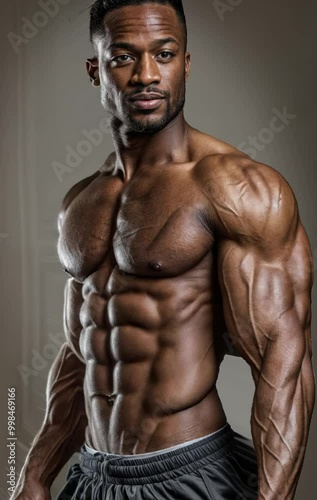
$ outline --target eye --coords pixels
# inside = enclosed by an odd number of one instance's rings
[[[132,58],[132,57],[126,54],[122,54],[124,55],[117,56],[112,58],[111,61],[112,64],[123,64],[130,61]]]
[[[164,51],[162,52],[158,55],[162,60],[167,61],[173,58],[176,55],[173,53],[168,51]]]

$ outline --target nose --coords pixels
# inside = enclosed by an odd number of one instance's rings
[[[155,83],[160,83],[161,77],[158,65],[150,54],[146,54],[139,58],[137,63],[134,67],[134,71],[131,80],[131,84],[137,85],[137,84],[146,86]]]

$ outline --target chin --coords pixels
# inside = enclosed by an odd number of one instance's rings
[[[152,120],[147,118],[143,120],[138,119],[134,119],[130,117],[129,121],[126,124],[129,130],[133,132],[144,134],[153,134],[161,131],[170,122],[165,117],[153,119]]]
[[[154,123],[150,124],[149,124],[142,126],[143,125],[137,126],[132,127],[134,128],[130,128],[131,131],[137,133],[147,135],[152,135],[160,132],[164,129],[166,125],[158,125]]]

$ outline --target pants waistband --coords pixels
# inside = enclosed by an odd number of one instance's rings
[[[85,447],[86,451],[93,455],[101,454],[109,458],[119,458],[123,457],[126,459],[145,458],[158,455],[167,452],[182,448],[189,445],[200,441],[206,438],[206,437],[210,437],[216,434],[222,430],[226,426],[214,432],[204,436],[191,440],[181,443],[177,445],[152,452],[142,453],[144,454],[130,455],[114,454],[106,452],[102,452],[90,447],[86,444]]]
[[[195,442],[175,449],[171,451],[163,451],[155,455],[141,458],[127,458],[123,455],[119,456],[101,453],[94,455],[90,453],[83,446],[81,452],[81,468],[83,472],[88,474],[94,473],[107,483],[122,484],[142,484],[158,482],[178,477],[180,475],[190,473],[201,467],[219,459],[227,453],[231,447],[234,439],[234,433],[229,424],[226,424],[222,429]]]

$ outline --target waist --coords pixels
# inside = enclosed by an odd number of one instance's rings
[[[171,398],[168,405],[158,399],[160,395],[156,398],[158,408],[148,406],[147,412],[136,412],[135,408],[145,407],[144,401],[130,397],[126,399],[121,397],[113,407],[106,419],[107,412],[103,411],[103,419],[96,420],[101,413],[100,407],[97,414],[97,405],[90,405],[90,412],[88,409],[88,419],[89,423],[86,435],[86,444],[93,450],[111,454],[115,456],[142,454],[154,452],[180,445],[185,441],[194,441],[204,436],[211,435],[222,428],[227,421],[215,386],[207,395],[193,404],[185,402],[185,408],[181,408]],[[177,406],[171,412],[172,405]]]
[[[190,473],[207,464],[218,460],[227,454],[233,446],[235,435],[228,422],[224,427],[209,435],[182,444],[171,449],[162,449],[157,452],[140,455],[130,456],[96,452],[96,450],[91,450],[97,454],[92,454],[83,447],[81,451],[81,468],[83,472],[87,474],[94,473],[106,478],[107,482],[117,484],[144,484],[174,478],[186,473]]]
[[[225,424],[222,428],[216,431],[204,436],[188,441],[179,444],[171,447],[165,448],[151,452],[144,453],[140,454],[115,454],[96,450],[86,444],[85,447],[86,451],[92,455],[100,454],[110,459],[120,457],[128,460],[131,459],[152,457],[168,452],[184,448],[185,447],[199,442],[207,438],[215,437],[225,429],[228,424]]]

